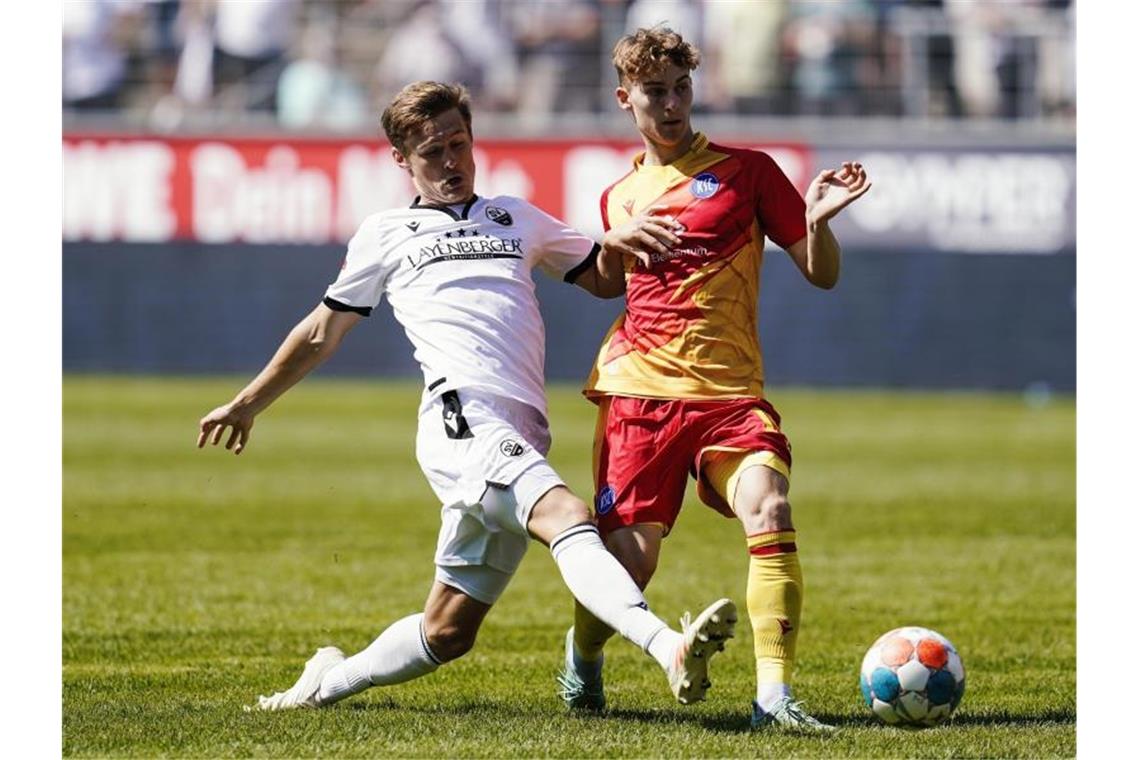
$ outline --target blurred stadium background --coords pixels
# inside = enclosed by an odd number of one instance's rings
[[[613,74],[607,51],[627,29],[665,21],[702,47],[695,125],[715,140],[767,149],[801,188],[820,169],[851,157],[866,164],[876,188],[835,224],[846,258],[843,281],[834,293],[812,292],[783,255],[769,255],[761,301],[762,342],[772,385],[1014,390],[1035,402],[1075,390],[1075,6],[1068,0],[558,0],[71,0],[63,3],[63,365],[65,372],[156,373],[248,372],[262,365],[286,330],[318,300],[339,267],[345,241],[365,214],[410,200],[411,186],[390,160],[375,126],[384,103],[405,82],[421,78],[462,81],[474,95],[480,194],[520,194],[585,231],[600,232],[596,198],[638,149],[630,126],[612,103]],[[547,370],[552,380],[580,381],[617,306],[586,301],[574,288],[539,282],[550,341]],[[346,345],[324,372],[413,377],[416,372],[402,334],[383,309],[387,327]]]

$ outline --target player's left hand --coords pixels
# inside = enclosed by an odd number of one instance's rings
[[[624,256],[634,257],[648,269],[652,264],[651,255],[655,253],[663,256],[668,254],[671,249],[681,243],[679,235],[684,229],[683,225],[670,214],[667,206],[655,205],[634,216],[624,224],[610,230],[603,238],[603,247],[605,251],[613,250]]]
[[[866,193],[872,186],[861,164],[856,162],[844,162],[839,170],[824,170],[813,179],[805,195],[806,211],[807,219],[813,223],[827,221],[848,205]]]
[[[200,420],[197,447],[202,449],[208,441],[215,446],[219,443],[226,429],[231,427],[231,433],[225,445],[225,449],[232,449],[236,455],[243,451],[249,438],[254,419],[252,414],[234,409],[228,404],[213,410]]]

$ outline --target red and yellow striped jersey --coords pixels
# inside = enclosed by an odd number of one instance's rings
[[[626,308],[607,334],[585,388],[587,396],[614,395],[656,398],[701,398],[762,397],[764,375],[757,325],[760,272],[765,236],[785,249],[806,236],[805,201],[772,159],[764,152],[718,146],[698,132],[689,152],[668,166],[644,166],[642,153],[635,159],[632,171],[607,189],[600,200],[605,230],[621,225],[648,207],[662,205],[684,225],[681,243],[666,255],[653,253],[649,268],[635,260],[626,263]]]

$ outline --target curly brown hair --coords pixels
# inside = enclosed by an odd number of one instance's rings
[[[634,81],[640,81],[659,73],[670,63],[691,71],[700,65],[700,52],[694,45],[684,40],[681,35],[664,26],[659,25],[649,28],[641,28],[622,37],[613,48],[612,60],[622,86],[627,86]]]
[[[447,84],[430,81],[418,81],[405,86],[393,99],[382,114],[381,125],[390,143],[401,153],[405,153],[405,141],[409,135],[427,121],[436,117],[453,108],[458,109],[466,124],[468,133],[471,134],[471,116],[469,94],[461,84]]]

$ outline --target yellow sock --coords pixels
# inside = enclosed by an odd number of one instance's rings
[[[578,655],[585,661],[595,661],[602,656],[605,643],[615,634],[614,630],[598,619],[576,600],[575,605],[574,644]]]
[[[795,649],[801,614],[803,587],[802,573],[796,550],[794,530],[754,534],[746,538],[751,557],[747,587],[747,606],[753,629],[758,685],[790,684],[795,657]]]

